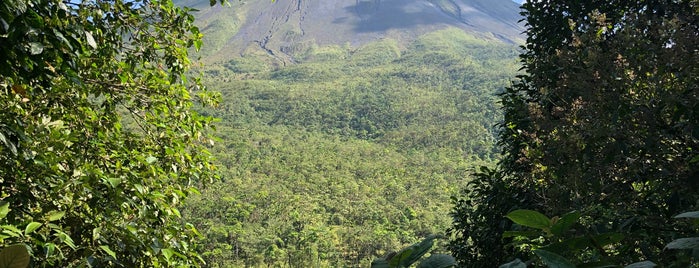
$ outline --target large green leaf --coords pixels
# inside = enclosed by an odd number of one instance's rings
[[[674,218],[699,218],[699,211],[692,211],[690,212],[681,213],[681,214],[675,216]]]
[[[9,202],[1,201],[0,202],[0,219],[2,219],[6,217],[6,216],[9,212],[10,211],[9,206]]]
[[[453,267],[457,265],[455,258],[449,255],[443,254],[433,254],[428,258],[423,261],[421,261],[417,268],[444,268]]]
[[[422,257],[432,247],[437,236],[433,235],[426,238],[422,241],[405,248],[399,252],[389,260],[390,267],[408,267],[414,263]]]
[[[30,222],[25,228],[24,234],[27,235],[31,234],[33,232],[37,229],[42,226],[42,223],[36,222]]]
[[[0,251],[0,268],[23,268],[28,267],[30,261],[30,257],[27,250],[26,246],[22,244],[15,244],[5,248]]]
[[[520,209],[511,212],[506,215],[507,218],[520,225],[535,228],[544,230],[548,230],[551,226],[551,220],[544,215],[536,211],[531,210]]]
[[[641,262],[638,262],[625,266],[625,268],[652,268],[657,266],[656,264],[650,261],[645,261]]]
[[[519,258],[499,266],[499,268],[525,268],[527,267],[526,263],[522,262]]]
[[[539,256],[546,265],[550,268],[575,268],[576,266],[571,262],[565,258],[555,253],[539,249],[534,251],[534,253]]]
[[[667,250],[668,249],[695,249],[699,248],[699,237],[693,237],[689,238],[683,238],[677,239],[673,241],[666,245]]]
[[[65,212],[63,211],[50,211],[48,215],[48,221],[53,221],[60,220],[65,214]]]
[[[566,214],[554,223],[551,227],[551,232],[555,235],[560,236],[567,231],[579,220],[580,216],[581,216],[579,212],[571,212]]]

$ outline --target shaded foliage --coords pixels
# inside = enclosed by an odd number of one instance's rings
[[[484,205],[503,202],[496,215],[477,211],[479,203],[471,207],[457,207],[454,214],[457,219],[482,217],[497,218],[502,211],[518,208],[536,209],[550,215],[560,215],[574,208],[591,217],[584,225],[597,231],[614,230],[625,234],[625,239],[605,250],[612,255],[615,263],[629,263],[639,260],[650,259],[672,264],[674,256],[662,250],[670,239],[683,232],[682,227],[669,220],[671,216],[682,211],[696,209],[699,168],[697,125],[697,74],[699,6],[695,1],[533,1],[523,4],[523,13],[526,17],[528,40],[521,58],[526,72],[502,96],[505,120],[501,125],[500,141],[505,155],[499,166],[503,182],[511,183],[512,193],[526,193],[529,204],[506,201],[508,197],[500,197],[498,201],[480,199]],[[482,246],[481,242],[494,239],[491,235],[502,232],[495,229],[474,233],[464,230],[465,226],[455,224],[454,250],[479,250]],[[496,256],[486,252],[475,256],[457,254],[464,265],[476,265]],[[588,253],[576,256],[582,260],[604,252],[591,247]]]

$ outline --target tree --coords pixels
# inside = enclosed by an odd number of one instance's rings
[[[502,211],[523,208],[539,210],[549,215],[562,215],[571,210],[578,210],[595,220],[586,224],[594,230],[616,230],[624,233],[627,237],[612,253],[596,250],[597,254],[610,254],[620,263],[644,259],[672,261],[672,257],[662,250],[672,237],[682,230],[670,217],[680,212],[697,209],[699,187],[699,138],[697,130],[699,53],[699,2],[694,0],[672,1],[575,1],[528,1],[523,5],[528,37],[521,59],[526,72],[502,96],[505,119],[501,126],[500,140],[504,155],[499,167],[504,182],[514,188],[510,193],[527,193],[522,202],[506,202],[496,211],[501,214],[477,214],[473,208],[461,206],[454,211],[455,219],[470,219],[479,216],[502,220]],[[477,246],[485,237],[471,236],[458,226],[454,231],[458,238],[452,246],[454,250]],[[470,201],[495,205],[508,197]],[[482,260],[492,258],[486,253],[472,258]]]
[[[213,178],[213,167],[204,144],[211,142],[207,131],[213,119],[197,114],[192,108],[195,102],[215,104],[215,99],[201,86],[198,79],[186,75],[191,62],[188,58],[188,49],[193,46],[197,49],[201,46],[201,35],[194,25],[190,9],[174,6],[170,0],[116,1],[13,0],[0,2],[0,177],[0,244],[24,243],[31,249],[32,259],[37,266],[89,266],[154,267],[176,265],[197,265],[201,261],[191,245],[198,233],[191,225],[181,222],[178,206],[189,195],[196,192],[195,186]]]

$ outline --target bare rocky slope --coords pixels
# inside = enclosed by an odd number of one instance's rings
[[[519,5],[509,0],[295,0],[231,1],[229,6],[208,7],[208,0],[180,0],[178,4],[199,9],[196,15],[208,45],[203,54],[205,59],[211,62],[222,61],[240,55],[251,53],[265,53],[277,58],[292,61],[295,55],[312,46],[335,45],[348,45],[353,47],[384,38],[390,38],[406,44],[423,34],[448,27],[457,27],[476,36],[511,43],[520,43],[524,39],[521,34],[524,29],[520,22]]]

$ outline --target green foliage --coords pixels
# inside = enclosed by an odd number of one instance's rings
[[[388,253],[386,257],[378,258],[373,261],[371,265],[372,268],[392,268],[409,267],[421,259],[434,245],[434,240],[438,238],[438,236],[432,235],[419,242],[405,248],[397,252]],[[417,266],[419,268],[446,268],[455,266],[456,263],[454,258],[448,255],[442,254],[431,254],[431,256],[420,262]]]
[[[478,42],[470,43],[463,32],[446,31],[432,34],[465,42],[450,42],[454,50],[444,50],[449,59],[503,49],[501,56],[472,62],[470,66],[482,71],[480,79],[488,83],[470,85],[450,78],[451,61],[435,63],[439,68],[421,66],[418,61],[422,54],[434,50],[425,46],[424,51],[396,50],[396,41],[388,40],[358,48],[313,46],[298,64],[270,70],[250,68],[239,72],[213,65],[202,69],[210,86],[221,91],[223,101],[217,109],[202,109],[202,113],[222,118],[216,133],[222,139],[211,149],[220,167],[222,182],[207,185],[200,196],[193,197],[182,212],[206,237],[197,246],[210,267],[254,267],[277,266],[310,267],[367,267],[375,257],[420,240],[428,234],[442,232],[450,225],[448,200],[464,186],[473,167],[489,164],[497,158],[492,123],[498,120],[495,91],[507,85],[506,74],[512,75],[517,71],[514,65],[491,70],[482,66],[498,62],[514,62],[514,46]],[[256,58],[246,54],[242,60],[255,65]],[[376,60],[383,52],[387,57]]]
[[[475,177],[488,186],[479,194],[467,188],[465,197],[456,202],[453,233],[457,234],[451,248],[462,265],[484,266],[478,262],[506,257],[501,263],[520,257],[529,250],[525,248],[510,248],[513,237],[500,238],[509,231],[520,231],[518,226],[496,224],[505,214],[518,209],[530,209],[550,215],[560,215],[573,209],[585,215],[577,229],[590,231],[583,240],[575,240],[584,244],[600,238],[608,248],[592,248],[588,255],[564,256],[575,263],[592,262],[603,253],[615,263],[630,263],[646,259],[679,266],[687,262],[663,248],[668,243],[688,230],[687,223],[671,221],[670,216],[681,211],[696,210],[699,188],[697,183],[699,139],[696,134],[697,114],[697,57],[699,8],[696,1],[629,2],[625,1],[529,1],[522,6],[526,17],[528,39],[521,57],[525,72],[502,95],[504,117],[499,138],[504,157],[494,172]],[[542,228],[546,224],[540,216],[529,215],[536,219],[526,225]],[[468,230],[469,224],[487,221],[489,225]],[[554,237],[566,234],[551,227],[549,231]]]
[[[539,229],[535,232],[523,231],[506,231],[505,236],[519,238],[512,243],[525,250],[531,250],[547,267],[622,267],[622,266],[616,264],[624,259],[616,258],[610,253],[624,247],[618,243],[624,238],[622,234],[610,232],[611,233],[591,234],[596,230],[585,230],[578,221],[580,214],[576,212],[572,212],[560,217],[560,221],[554,221],[559,217],[552,218],[553,225],[541,224],[548,218],[539,212],[528,210],[516,210],[506,216],[519,225]],[[666,245],[664,249],[673,249],[676,257],[669,267],[686,267],[697,264],[696,251],[699,247],[698,237],[676,239]],[[642,261],[630,264],[623,267],[656,267],[656,264],[650,261]],[[553,234],[549,231],[557,224],[562,224],[568,226],[563,232]],[[697,218],[698,213],[694,211],[680,214],[674,218]],[[514,261],[500,266],[502,267],[526,266],[520,259]],[[576,265],[575,262],[588,258]],[[576,229],[571,229],[572,225],[576,225]]]
[[[200,49],[202,36],[195,26],[189,9],[177,7],[169,0],[139,1],[54,1],[21,0],[0,2],[0,104],[3,108],[0,118],[0,244],[26,243],[36,267],[114,266],[119,267],[195,266],[202,263],[192,244],[198,233],[189,225],[183,223],[178,209],[184,199],[197,191],[193,186],[211,180],[213,172],[209,154],[203,144],[210,142],[208,129],[212,120],[192,110],[193,102],[210,103],[215,101],[203,88],[197,77],[188,77],[188,48]]]

